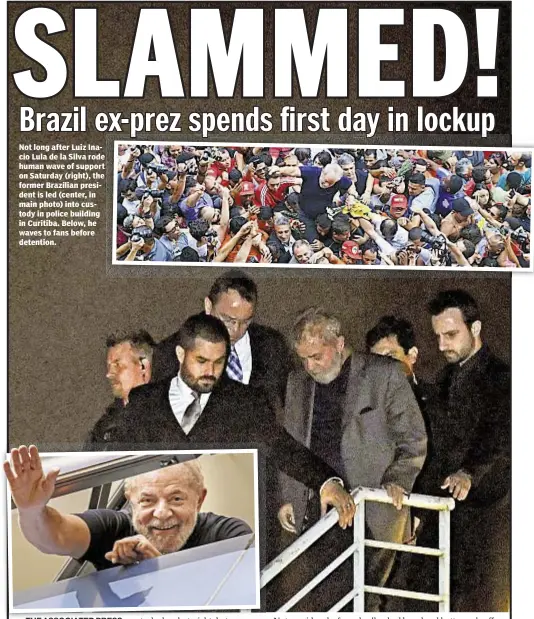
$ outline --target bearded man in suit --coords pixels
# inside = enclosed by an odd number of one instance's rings
[[[366,508],[367,536],[382,541],[401,543],[410,536],[408,510],[403,504],[403,496],[410,492],[425,460],[427,439],[423,419],[413,393],[399,363],[389,358],[353,352],[346,343],[338,318],[319,308],[311,308],[298,317],[293,330],[293,345],[303,367],[289,375],[282,423],[290,433],[344,476],[352,488],[360,486],[386,489],[394,504],[367,503]],[[307,490],[298,482],[283,475],[281,482],[285,502],[278,515],[284,529],[295,534],[309,526],[319,513]],[[308,580],[352,543],[352,536],[332,529],[311,548],[311,556],[300,562],[300,573],[308,572]],[[326,611],[352,588],[352,575],[346,570],[345,576],[335,573],[333,577],[325,580],[325,586],[295,610],[308,611]],[[370,548],[366,550],[366,584],[384,587],[395,559],[394,551]],[[378,611],[380,602],[375,595],[367,595],[366,611]]]

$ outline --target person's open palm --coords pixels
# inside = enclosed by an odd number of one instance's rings
[[[11,451],[11,461],[4,462],[4,471],[9,483],[13,500],[19,509],[43,508],[53,495],[56,480],[60,469],[53,469],[45,475],[37,447],[33,446],[28,447],[22,446]]]

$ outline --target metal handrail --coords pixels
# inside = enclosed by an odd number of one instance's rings
[[[360,487],[351,492],[358,508],[354,520],[354,543],[300,590],[278,610],[286,612],[340,565],[344,561],[352,555],[354,559],[354,588],[329,610],[337,611],[354,599],[354,612],[364,612],[364,593],[370,593],[438,602],[440,612],[449,612],[450,546],[450,512],[454,507],[455,503],[453,499],[417,494],[412,494],[404,498],[402,505],[439,511],[439,549],[365,539],[365,501],[393,504],[386,490]],[[386,548],[391,550],[436,556],[439,562],[439,594],[432,594],[366,585],[364,575],[364,547]],[[260,576],[260,588],[264,587],[317,540],[336,524],[339,516],[336,510],[331,510],[263,569]]]

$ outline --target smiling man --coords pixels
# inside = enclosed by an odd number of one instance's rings
[[[58,469],[44,473],[37,448],[21,446],[11,452],[11,462],[4,462],[4,468],[14,501],[19,511],[19,524],[26,539],[44,553],[68,556],[93,563],[97,570],[105,569],[117,564],[128,565],[147,559],[251,533],[250,527],[240,519],[199,512],[207,494],[200,466],[195,460],[171,466],[134,477],[125,481],[125,495],[131,507],[131,513],[106,509],[94,509],[78,514],[64,514],[47,505],[54,492]]]

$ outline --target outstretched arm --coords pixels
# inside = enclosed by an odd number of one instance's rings
[[[10,488],[13,499],[19,511],[19,523],[23,534],[28,541],[44,553],[71,556],[75,558],[82,557],[89,548],[91,536],[87,524],[77,516],[64,514],[46,505],[53,494],[59,469],[55,469],[45,474],[43,470],[38,450],[35,446],[22,446],[11,451],[11,461],[4,462],[4,469]]]

